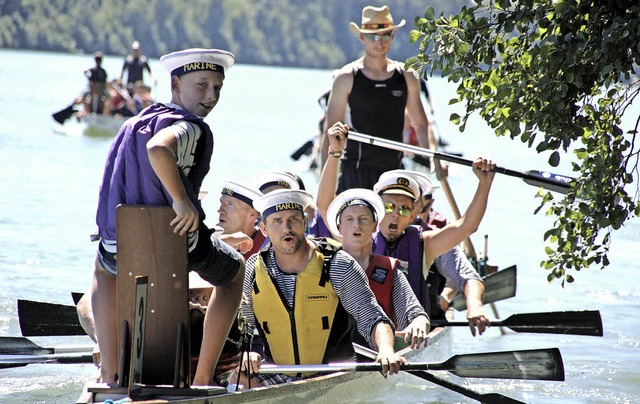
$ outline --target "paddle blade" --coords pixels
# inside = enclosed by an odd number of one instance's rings
[[[524,182],[530,185],[541,187],[553,191],[564,194],[567,194],[570,189],[570,184],[573,179],[569,177],[542,171],[534,170],[530,170],[525,173],[523,178]]]
[[[308,140],[308,141],[304,143],[301,147],[292,153],[290,157],[295,161],[299,160],[302,155],[309,155],[313,148],[313,144],[314,146],[313,140]]]
[[[80,324],[77,313],[76,308],[72,306],[51,303],[47,303],[18,299],[18,314],[21,331],[23,336],[59,336],[86,335],[86,333]]]
[[[76,306],[84,295],[84,293],[80,292],[71,292],[72,299],[74,303]]]
[[[578,311],[556,312],[515,314],[504,320],[502,324],[517,332],[539,333],[565,334],[595,336],[603,336],[603,329],[601,317],[599,311]]]
[[[78,111],[74,109],[74,105],[72,104],[67,107],[53,114],[52,113],[52,118],[61,125],[74,114],[74,113]]]
[[[484,304],[494,303],[495,302],[513,297],[516,295],[517,278],[517,267],[514,265],[486,276],[482,278],[485,286]],[[452,301],[450,306],[459,311],[466,310],[466,300],[460,292]]]
[[[460,377],[494,378],[511,379],[534,380],[565,381],[564,368],[559,349],[555,348],[543,349],[497,352],[457,355],[440,364],[429,365],[429,370],[446,370]]]
[[[22,337],[0,337],[0,355],[30,355],[53,354],[54,350],[50,348],[43,348],[26,338]]]

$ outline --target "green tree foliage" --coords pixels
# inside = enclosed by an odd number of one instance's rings
[[[547,259],[540,264],[549,271],[548,280],[562,279],[562,285],[575,279],[570,273],[594,265],[604,268],[607,264],[612,231],[621,227],[630,217],[639,215],[638,190],[633,178],[638,176],[638,147],[636,140],[640,116],[632,129],[625,133],[621,127],[621,116],[639,94],[637,71],[640,61],[640,7],[636,0],[555,0],[498,0],[490,1],[476,0],[475,5],[461,8],[460,13],[446,17],[427,8],[424,17],[415,19],[416,29],[410,33],[412,41],[421,43],[419,53],[406,64],[418,66],[424,76],[438,72],[457,84],[457,97],[450,103],[465,103],[465,116],[452,115],[451,119],[463,131],[470,115],[477,112],[499,135],[518,139],[540,152],[550,152],[549,165],[558,166],[562,154],[573,151],[572,168],[577,174],[568,195],[558,201],[548,192],[539,191],[541,203],[536,213],[546,206],[546,214],[555,216],[554,227],[545,233]]]
[[[386,3],[366,0],[191,0],[187,2],[180,0],[49,0],[0,0],[0,47],[84,53],[92,53],[98,50],[111,55],[126,55],[133,40],[140,40],[144,54],[156,58],[166,53],[190,47],[218,47],[232,51],[240,63],[317,68],[337,68],[361,55],[362,48],[356,35],[349,31],[349,21],[360,21],[362,7],[366,5],[382,5]],[[424,10],[424,2],[420,0],[395,0],[389,3],[395,21],[405,19],[410,22]],[[398,35],[391,54],[394,59],[403,60],[416,53],[409,42],[409,23]],[[467,0],[441,0],[431,3],[439,11],[450,12],[461,7]]]

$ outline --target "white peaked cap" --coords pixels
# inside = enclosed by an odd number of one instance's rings
[[[217,71],[224,75],[226,71],[230,69],[234,64],[235,58],[233,54],[227,51],[215,49],[209,49],[193,48],[167,54],[160,58],[160,62],[172,76],[179,76],[183,74],[195,71]]]
[[[280,190],[276,190],[268,193],[254,201],[254,208],[259,211],[264,220],[270,214],[287,210],[298,210],[304,214],[304,210],[313,202],[313,196],[309,193],[302,190],[295,190],[284,189]]]
[[[258,198],[263,196],[263,193],[258,190],[258,189],[235,182],[231,181],[223,181],[221,195],[228,195],[236,198],[247,204],[253,208],[253,201]]]
[[[332,234],[339,235],[340,233],[337,226],[339,222],[339,217],[343,210],[350,206],[360,205],[369,207],[374,215],[374,218],[378,224],[384,218],[385,214],[384,204],[380,196],[371,190],[362,188],[352,188],[342,192],[332,201],[327,210],[327,220],[326,225]]]
[[[420,195],[420,188],[418,184],[411,176],[404,174],[400,174],[389,171],[382,174],[379,178],[378,182],[374,185],[373,190],[380,195],[385,194],[395,194],[408,196],[414,200],[414,201],[418,199]]]
[[[258,178],[257,182],[257,186],[261,192],[265,192],[263,191],[270,186],[277,185],[284,187],[291,190],[299,190],[300,188],[299,184],[295,177],[287,173],[283,172],[266,172],[261,174]]]
[[[414,179],[418,184],[421,192],[421,196],[425,196],[431,194],[433,190],[433,185],[431,181],[426,174],[415,171],[410,170],[396,169],[388,172],[399,175],[403,175],[408,176]]]

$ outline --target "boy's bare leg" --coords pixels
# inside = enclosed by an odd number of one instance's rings
[[[92,310],[95,321],[95,331],[102,362],[101,370],[102,382],[110,384],[115,384],[115,374],[118,369],[117,315],[117,302],[116,279],[103,269],[101,265],[96,261],[93,281],[91,293],[91,302]]]

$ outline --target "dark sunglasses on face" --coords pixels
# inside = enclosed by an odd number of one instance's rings
[[[398,207],[398,212],[401,216],[406,217],[410,216],[412,212],[412,208],[409,207],[405,205]],[[396,205],[391,202],[386,202],[384,205],[386,214],[387,213],[393,213],[396,209]]]
[[[384,42],[386,42],[390,41],[393,37],[393,32],[387,32],[389,33],[381,34],[372,34],[374,33],[364,34],[364,35],[366,39],[376,42],[376,41],[381,40]]]

